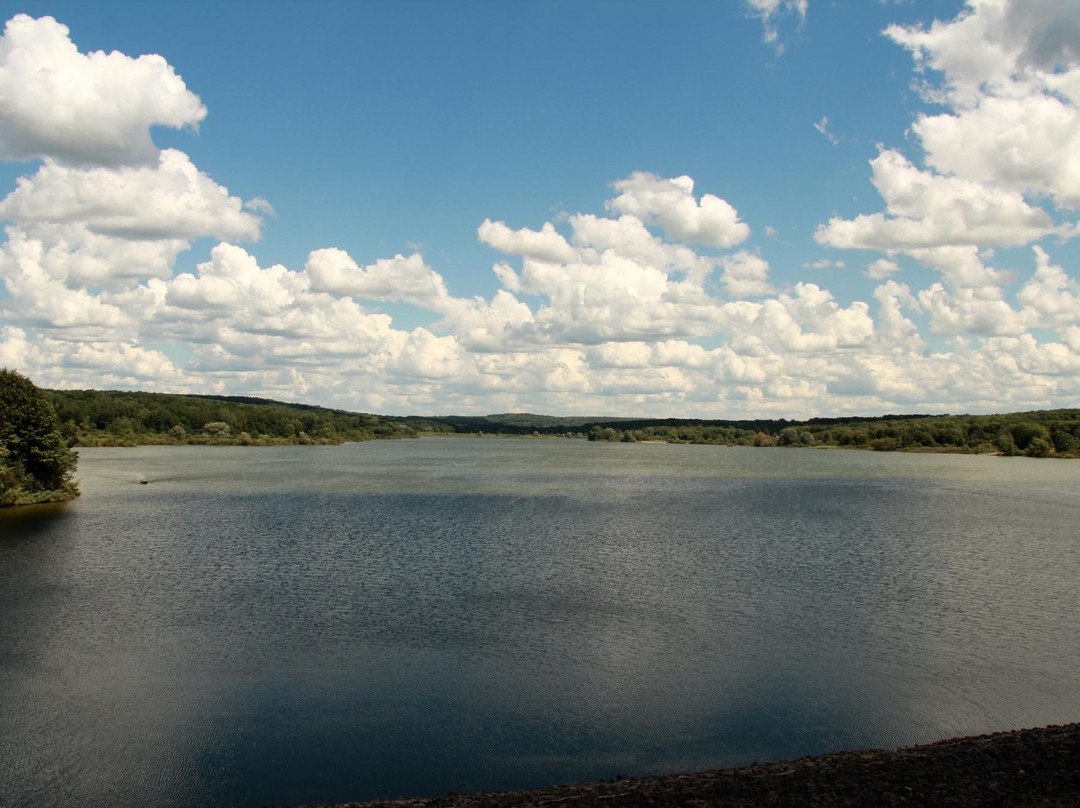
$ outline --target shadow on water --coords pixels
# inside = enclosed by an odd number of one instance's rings
[[[16,541],[37,536],[48,531],[60,521],[71,518],[71,502],[63,502],[0,508],[0,542]]]

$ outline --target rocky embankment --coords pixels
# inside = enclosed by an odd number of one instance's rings
[[[433,798],[347,804],[337,808],[502,808],[551,805],[557,808],[656,806],[751,808],[762,806],[833,806],[1080,806],[1080,723],[948,740],[910,748],[845,752],[749,767],[562,786],[530,791],[502,793],[451,794]]]

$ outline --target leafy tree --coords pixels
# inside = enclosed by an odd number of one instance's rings
[[[1059,428],[1054,430],[1053,435],[1053,443],[1055,451],[1059,453],[1069,453],[1077,451],[1080,446],[1080,442],[1064,428]]]
[[[1022,422],[1014,425],[1011,430],[1012,435],[1016,448],[1020,450],[1026,450],[1033,441],[1037,439],[1048,442],[1049,438],[1048,430],[1041,424],[1030,422]]]
[[[16,371],[1,368],[0,373],[0,506],[67,500],[77,495],[78,491],[72,479],[77,461],[77,455],[67,447],[58,417],[47,396],[25,377]]]
[[[797,429],[789,426],[780,431],[777,441],[777,445],[782,446],[792,446],[800,443],[799,433]]]
[[[1007,456],[1012,456],[1017,454],[1017,449],[1013,435],[1008,429],[1002,429],[995,442],[996,446],[1000,449],[1001,453]]]
[[[229,437],[231,433],[231,429],[228,423],[221,421],[206,422],[202,428],[204,432],[215,437]]]

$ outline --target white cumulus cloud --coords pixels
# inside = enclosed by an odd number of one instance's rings
[[[1080,54],[1080,2],[1076,0],[972,0],[956,20],[934,23],[930,28],[891,26],[885,33],[912,52],[920,68],[941,74],[940,84],[929,84],[931,97],[953,107],[948,112],[920,116],[912,128],[926,150],[927,164],[936,170],[1026,193],[1045,194],[1072,208],[1080,207]]]
[[[578,254],[556,230],[550,222],[544,224],[540,232],[524,228],[514,231],[501,221],[493,222],[487,219],[478,227],[478,237],[480,241],[506,254],[524,256],[540,261],[555,263],[561,263],[574,260]]]
[[[93,233],[130,239],[190,239],[205,235],[226,239],[256,240],[259,236],[261,219],[243,211],[243,203],[194,166],[186,154],[174,149],[160,151],[153,165],[113,168],[100,167],[74,168],[47,160],[33,176],[18,179],[18,188],[0,202],[0,217],[24,224],[51,224],[80,223]]]
[[[81,54],[70,38],[68,28],[48,16],[36,20],[20,13],[7,22],[0,44],[0,153],[11,159],[46,157],[71,165],[153,165],[158,155],[149,133],[150,126],[161,125],[175,128],[197,125],[206,115],[207,110],[161,55],[146,55],[134,58],[118,52]]]
[[[337,248],[323,248],[310,253],[305,268],[313,290],[369,300],[405,301],[434,310],[441,310],[449,296],[443,278],[426,264],[418,252],[406,257],[399,254],[390,259],[380,259],[368,266],[362,268],[344,251]]]
[[[736,209],[726,201],[712,194],[704,194],[699,201],[694,198],[694,180],[687,176],[666,179],[647,172],[634,172],[630,177],[616,182],[612,185],[620,194],[606,203],[607,209],[635,216],[647,224],[660,225],[671,238],[687,242],[722,248],[734,247],[750,236],[750,227],[740,220]]]
[[[1047,212],[1025,201],[1021,193],[954,176],[948,176],[920,170],[895,150],[884,150],[871,162],[874,184],[886,203],[887,213],[861,214],[851,221],[835,217],[816,231],[815,238],[819,243],[838,248],[876,249],[884,251],[936,247],[961,244],[1018,246],[1056,232],[1055,224]]]

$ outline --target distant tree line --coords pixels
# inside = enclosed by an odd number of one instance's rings
[[[197,396],[139,392],[80,390],[48,390],[47,394],[55,408],[65,438],[73,446],[105,446],[153,444],[277,445],[286,444],[331,444],[387,438],[416,437],[417,430],[401,422],[373,415],[241,397]]]
[[[611,422],[590,426],[588,440],[633,442],[656,441],[675,443],[794,447],[822,446],[890,451],[939,451],[1048,457],[1052,455],[1074,457],[1080,453],[1080,410],[1049,410],[997,415],[886,416],[879,418],[817,418],[802,422],[774,421],[720,422],[687,421],[637,422]]]
[[[1069,457],[1080,455],[1080,409],[1052,410],[994,415],[887,415],[879,417],[814,418],[802,422],[783,419],[722,420],[565,417],[518,413],[481,416],[381,416],[245,397],[180,395],[139,392],[44,390],[57,411],[64,437],[71,446],[134,445],[154,443],[256,445],[332,443],[430,435],[482,435],[584,438],[594,441],[647,442],[786,447],[831,447],[885,451],[933,451]]]

